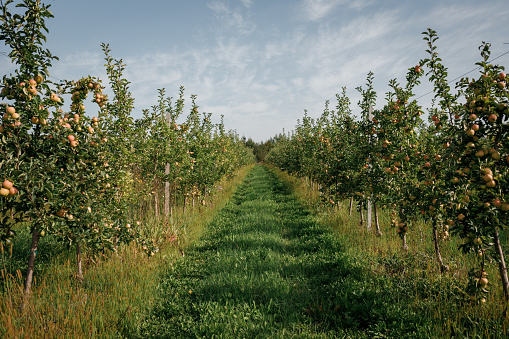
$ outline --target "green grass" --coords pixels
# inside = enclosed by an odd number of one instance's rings
[[[479,258],[474,254],[464,254],[457,248],[463,241],[456,236],[440,241],[441,252],[445,263],[450,267],[450,271],[442,274],[436,262],[430,223],[419,221],[410,231],[408,235],[409,251],[404,251],[401,247],[401,240],[390,223],[389,212],[382,210],[380,215],[383,237],[375,235],[374,229],[368,230],[365,225],[361,226],[358,211],[349,216],[348,207],[348,200],[334,207],[320,204],[320,197],[317,191],[312,189],[302,180],[277,171],[278,175],[290,184],[295,193],[308,207],[313,209],[320,223],[333,232],[340,242],[347,244],[344,248],[346,254],[363,262],[363,266],[373,282],[379,280],[388,282],[392,295],[387,299],[385,294],[379,294],[380,302],[389,303],[393,308],[408,309],[416,313],[420,319],[416,322],[419,328],[413,336],[419,338],[508,338],[509,318],[503,316],[506,305],[498,276],[498,263],[494,260],[485,264],[490,277],[489,292],[486,303],[481,305],[473,304],[464,290],[467,282],[467,273],[470,268],[477,267]],[[503,243],[507,244],[507,231],[502,231],[501,236]],[[397,337],[398,330],[393,332],[389,329],[388,338]],[[360,332],[351,337],[361,337]],[[407,318],[402,321],[414,321]],[[373,333],[372,337],[381,337]],[[504,250],[507,254],[507,245]]]
[[[256,166],[228,204],[209,225],[204,236],[187,251],[187,255],[170,266],[159,287],[160,296],[150,314],[141,325],[128,333],[129,337],[204,338],[371,338],[378,337],[427,338],[431,322],[419,314],[418,308],[408,307],[411,299],[403,300],[394,290],[393,280],[382,275],[376,275],[368,269],[369,263],[367,258],[346,253],[344,242],[318,222],[316,216],[298,201],[288,186],[265,167]]]
[[[119,248],[118,252],[92,257],[85,250],[84,259],[84,281],[75,280],[75,250],[68,250],[50,234],[42,239],[38,252],[35,271],[35,279],[29,301],[24,311],[20,312],[18,308],[23,299],[22,286],[24,273],[26,269],[26,249],[30,239],[28,230],[20,228],[13,245],[12,256],[9,247],[0,252],[1,268],[0,293],[0,338],[116,338],[125,337],[126,329],[134,328],[152,308],[157,296],[161,276],[180,254],[179,247],[184,248],[202,233],[205,226],[211,219],[227,202],[250,168],[246,166],[233,176],[217,184],[223,188],[207,198],[207,206],[199,205],[195,208],[187,208],[185,213],[176,213],[169,222],[164,222],[163,218],[155,218],[152,210],[139,210],[135,220],[142,220],[143,232],[162,250],[153,257],[148,257],[140,247],[134,243]],[[178,235],[177,241],[170,242],[169,237],[174,234]]]
[[[320,206],[318,193],[300,180],[263,166],[256,166],[246,175],[248,168],[231,180],[221,183],[224,189],[205,206],[188,209],[185,215],[175,215],[170,224],[149,218],[151,211],[141,211],[147,233],[162,249],[156,256],[148,259],[136,245],[123,247],[119,252],[94,262],[89,257],[85,266],[85,282],[74,280],[74,253],[55,243],[50,235],[43,239],[36,269],[36,280],[28,308],[21,314],[17,308],[22,298],[21,288],[28,234],[21,234],[14,244],[12,257],[6,247],[1,257],[3,266],[0,296],[0,336],[8,338],[32,337],[63,338],[501,338],[507,337],[508,318],[501,317],[504,305],[497,279],[496,261],[488,265],[491,291],[486,304],[478,306],[462,301],[466,272],[475,262],[475,256],[458,253],[456,238],[441,242],[443,257],[452,270],[442,275],[435,263],[429,225],[420,224],[408,234],[409,252],[402,251],[399,238],[389,226],[389,216],[383,210],[381,214],[382,238],[360,225],[358,214],[348,215],[347,202],[335,208]],[[169,235],[177,233],[179,249],[169,242]]]

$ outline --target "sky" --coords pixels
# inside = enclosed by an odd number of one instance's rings
[[[431,27],[438,33],[437,50],[449,72],[450,81],[469,72],[468,77],[478,77],[475,63],[481,60],[478,48],[483,41],[491,43],[492,58],[500,57],[492,63],[509,66],[509,48],[509,4],[505,0],[333,0],[109,0],[44,0],[56,18],[46,21],[50,32],[45,47],[61,59],[54,62],[50,75],[58,79],[76,79],[88,75],[99,77],[107,84],[101,43],[108,43],[114,58],[123,60],[126,65],[125,78],[131,82],[130,89],[135,100],[134,118],[142,117],[142,111],[156,104],[159,89],[165,88],[167,96],[178,97],[179,86],[184,86],[188,104],[191,94],[196,94],[200,112],[211,113],[216,122],[224,115],[225,128],[258,142],[264,141],[278,134],[291,131],[307,110],[309,116],[315,118],[322,114],[327,99],[334,108],[336,95],[346,86],[353,114],[360,115],[358,86],[364,86],[368,71],[375,73],[374,87],[378,94],[377,108],[383,106],[390,79],[404,83],[405,73],[427,55],[422,33]],[[426,79],[415,91],[422,107],[431,107],[433,95]],[[0,75],[11,73],[12,66],[7,58],[0,56]],[[1,45],[0,52],[9,52],[6,46]]]

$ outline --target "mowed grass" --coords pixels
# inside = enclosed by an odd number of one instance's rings
[[[0,248],[0,338],[129,338],[131,329],[136,327],[152,307],[153,302],[158,300],[158,290],[161,276],[165,274],[169,265],[181,256],[180,248],[187,248],[189,243],[202,234],[204,228],[229,200],[252,166],[248,166],[238,170],[235,174],[216,183],[219,188],[208,196],[206,205],[188,206],[184,212],[181,205],[175,212],[170,220],[155,216],[153,206],[146,204],[133,213],[132,220],[142,220],[140,231],[161,249],[155,256],[149,258],[137,243],[133,243],[119,247],[118,251],[94,256],[85,249],[84,254],[84,281],[75,279],[75,255],[74,248],[68,249],[51,234],[41,239],[36,262],[35,278],[31,294],[25,309],[20,311],[19,306],[24,299],[22,290],[23,282],[23,273],[26,269],[26,252],[31,236],[27,226],[19,229],[12,248]],[[176,240],[170,241],[172,235],[178,235]]]
[[[405,300],[394,290],[393,281],[383,275],[377,275],[368,269],[369,261],[361,255],[346,254],[345,246],[334,233],[321,226],[314,215],[293,196],[288,186],[266,167],[256,165],[230,201],[208,226],[203,236],[186,251],[186,256],[172,263],[163,277],[159,287],[159,297],[150,313],[137,327],[129,329],[124,335],[129,337],[204,338],[370,338],[378,337],[427,338],[432,327],[416,308],[410,306],[411,299]]]

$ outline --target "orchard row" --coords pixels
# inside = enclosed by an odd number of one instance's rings
[[[210,114],[200,114],[193,95],[188,115],[184,117],[184,89],[182,88],[176,100],[165,96],[165,90],[160,90],[158,102],[139,119],[132,118],[134,100],[129,91],[129,83],[122,75],[124,68],[122,61],[113,59],[107,45],[102,45],[106,58],[106,68],[113,98],[109,99],[100,80],[89,76],[76,81],[64,81],[56,85],[49,80],[49,70],[55,57],[42,47],[45,40],[45,20],[52,17],[49,7],[34,0],[24,0],[17,5],[25,10],[24,15],[11,14],[12,0],[0,5],[2,24],[0,38],[11,50],[9,57],[18,67],[14,74],[4,75],[0,85],[3,102],[0,107],[3,116],[0,128],[0,178],[3,183],[0,189],[0,239],[4,245],[9,244],[19,228],[29,226],[32,232],[25,285],[25,294],[30,291],[39,240],[41,236],[52,235],[76,247],[78,260],[78,277],[82,277],[80,257],[82,249],[101,251],[116,249],[120,244],[137,241],[150,256],[158,250],[152,242],[142,237],[139,230],[139,221],[130,220],[135,213],[127,213],[141,207],[148,198],[156,205],[155,214],[161,214],[158,207],[163,205],[166,220],[176,208],[196,199],[205,204],[205,197],[214,187],[214,183],[240,166],[253,161],[253,154],[239,139],[235,133],[225,131],[223,122],[212,124]],[[94,114],[93,107],[84,107],[88,98],[90,105],[99,105]]]
[[[385,206],[391,210],[392,225],[401,238],[403,248],[407,249],[406,238],[417,220],[425,219],[432,228],[437,261],[442,271],[447,270],[440,253],[440,240],[455,235],[463,239],[461,251],[475,253],[479,259],[479,266],[472,269],[467,290],[473,300],[484,302],[488,283],[485,270],[486,257],[498,259],[503,290],[507,299],[509,295],[509,283],[499,233],[509,219],[509,99],[504,68],[490,63],[489,43],[481,46],[480,76],[475,79],[463,78],[452,89],[447,78],[447,71],[436,51],[437,34],[431,29],[424,33],[429,56],[408,70],[405,83],[401,84],[391,79],[384,107],[374,109],[376,97],[372,84],[373,74],[368,74],[366,86],[357,88],[363,96],[359,105],[362,110],[361,118],[356,120],[352,114],[346,90],[337,95],[337,109],[330,109],[328,103],[321,117],[314,120],[305,115],[292,134],[283,138],[267,155],[267,160],[284,170],[309,179],[319,185],[325,202],[332,205],[343,199],[355,199],[361,208],[370,200],[376,205]],[[434,106],[428,110],[430,125],[423,122],[423,110],[415,98],[414,90],[425,76],[434,86]],[[375,215],[377,231],[381,234]]]

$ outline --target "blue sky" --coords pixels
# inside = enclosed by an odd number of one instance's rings
[[[134,118],[141,116],[141,110],[155,105],[158,88],[165,88],[169,96],[176,96],[181,85],[186,87],[186,97],[196,93],[201,112],[212,112],[217,121],[223,113],[226,128],[257,141],[265,140],[283,131],[293,130],[306,108],[311,117],[319,117],[328,98],[334,107],[335,96],[345,85],[354,111],[358,113],[357,103],[360,98],[355,88],[364,84],[368,71],[374,72],[379,106],[383,105],[385,92],[389,90],[387,83],[394,78],[403,80],[408,68],[414,66],[426,55],[421,33],[430,27],[439,33],[438,50],[453,79],[473,69],[480,56],[477,48],[482,41],[491,42],[493,58],[509,51],[509,6],[506,0],[473,1],[469,0],[398,0],[202,0],[159,1],[81,0],[46,0],[56,18],[48,21],[49,34],[47,47],[61,59],[54,64],[51,75],[61,79],[76,79],[85,75],[97,76],[107,82],[100,43],[109,43],[113,57],[123,59],[126,64],[126,78],[130,81],[136,107]],[[11,66],[6,58],[0,60],[0,74],[8,73]],[[428,92],[431,86],[424,84],[414,92],[419,96]],[[432,95],[426,95],[419,100],[424,107],[431,105]],[[509,53],[495,61],[501,65],[509,65]],[[475,71],[468,76],[477,76]]]

